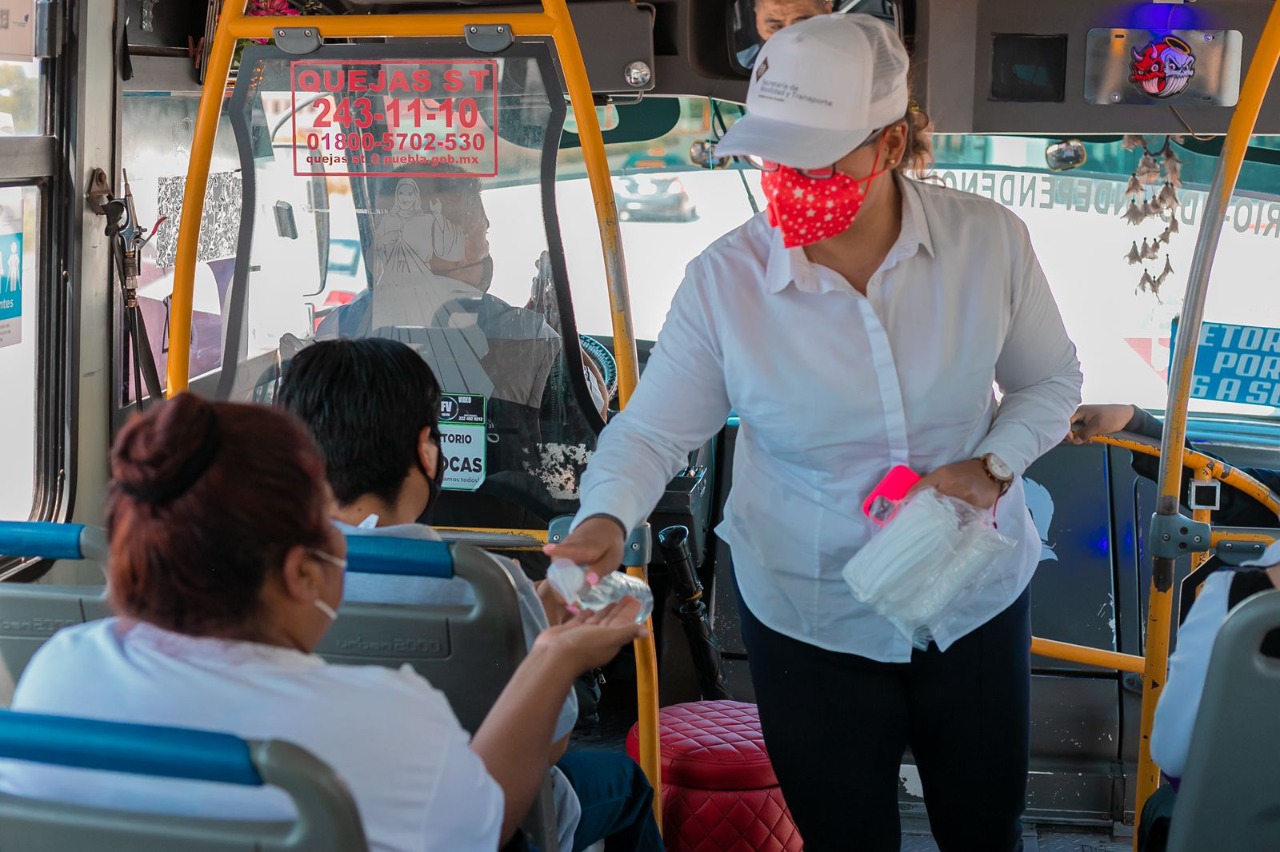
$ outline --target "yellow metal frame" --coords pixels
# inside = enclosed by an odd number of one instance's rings
[[[1035,637],[1032,641],[1032,653],[1041,656],[1143,675],[1144,684],[1140,731],[1138,787],[1135,803],[1135,850],[1136,846],[1136,829],[1143,805],[1159,784],[1159,769],[1151,759],[1149,744],[1158,694],[1168,670],[1170,620],[1172,616],[1172,589],[1157,590],[1153,581],[1149,596],[1145,652],[1142,656],[1115,652]],[[1280,497],[1254,478],[1219,460],[1184,447],[1181,457],[1181,466],[1195,470],[1197,479],[1215,479],[1244,493],[1280,516]],[[1126,433],[1094,437],[1091,442],[1124,448],[1132,452],[1161,457],[1161,444],[1147,437]],[[1211,533],[1210,549],[1223,540],[1271,543],[1276,538],[1260,533],[1215,532]],[[1193,571],[1210,558],[1210,551],[1191,553]],[[1209,523],[1210,510],[1195,510],[1193,520]],[[1180,499],[1181,474],[1175,480],[1175,500]],[[1182,410],[1183,426],[1181,444],[1185,437],[1186,399]],[[1158,677],[1154,690],[1148,681]]]
[[[1151,654],[1150,644],[1145,656],[1127,654],[1041,638],[1033,636],[1031,651],[1036,655],[1131,673],[1145,673]],[[1196,471],[1197,478],[1218,480],[1246,494],[1280,515],[1280,497],[1252,477],[1219,460],[1189,449],[1184,453],[1184,466]],[[1134,452],[1159,457],[1160,443],[1146,437],[1127,433],[1094,437],[1093,442],[1120,447]],[[1214,532],[1209,546],[1225,540],[1270,543],[1274,538],[1262,534]],[[1209,552],[1192,554],[1193,570],[1209,558]],[[1195,520],[1209,522],[1210,511],[1202,510],[1195,513]],[[1144,742],[1149,738],[1151,720],[1145,718],[1142,729]],[[1167,669],[1168,643],[1162,649]]]
[[[328,38],[461,37],[466,25],[504,25],[517,37],[549,37],[555,45],[575,117],[596,212],[609,292],[620,405],[625,406],[638,380],[638,366],[618,217],[602,135],[582,54],[565,0],[543,0],[541,13],[488,13],[468,11],[425,14],[282,17],[246,17],[247,0],[225,0],[217,23],[196,119],[177,243],[170,326],[170,343],[166,394],[170,397],[188,387],[192,304],[198,240],[214,139],[237,40],[272,38],[276,28],[310,28]],[[641,765],[655,790],[654,809],[661,826],[661,777],[659,751],[656,652],[651,636],[635,642]]]

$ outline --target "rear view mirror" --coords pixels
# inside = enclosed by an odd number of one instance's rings
[[[1087,153],[1084,143],[1077,139],[1069,139],[1047,146],[1045,153],[1046,162],[1049,169],[1056,172],[1072,170],[1081,166],[1087,161]]]
[[[715,156],[715,143],[711,141],[699,140],[690,144],[689,157],[691,163],[702,168],[713,169],[721,169],[727,167],[733,158],[725,156]]]
[[[611,131],[619,126],[620,118],[617,106],[611,103],[604,105],[597,105],[595,109],[601,132]],[[568,106],[564,127],[565,132],[577,135],[579,131],[575,115],[572,106]]]

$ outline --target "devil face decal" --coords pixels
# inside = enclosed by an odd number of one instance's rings
[[[1171,97],[1183,91],[1194,75],[1195,56],[1186,42],[1174,36],[1168,36],[1161,40],[1151,42],[1141,51],[1134,49],[1130,80],[1147,94],[1159,98]]]

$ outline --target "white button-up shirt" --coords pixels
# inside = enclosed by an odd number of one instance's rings
[[[755,617],[777,632],[820,647],[888,662],[909,661],[912,644],[883,618],[855,600],[839,572],[876,529],[860,511],[865,497],[892,466],[904,464],[923,474],[950,463],[994,452],[1020,476],[996,507],[998,529],[1019,543],[1003,557],[995,581],[964,626],[934,638],[941,649],[1003,610],[1027,587],[1038,560],[1041,542],[1027,512],[1020,474],[1065,435],[1083,383],[1079,363],[1022,221],[995,202],[928,183],[898,180],[904,197],[901,233],[861,295],[838,273],[809,261],[802,249],[787,250],[762,213],[720,239],[689,264],[640,383],[624,412],[608,424],[582,481],[580,519],[600,512],[615,516],[630,528],[643,520],[689,453],[719,431],[732,410],[740,416],[732,486],[718,534],[730,544],[743,598]]]

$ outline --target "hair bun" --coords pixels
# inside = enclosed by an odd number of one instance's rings
[[[159,505],[171,501],[189,490],[207,471],[212,464],[221,443],[216,412],[212,404],[188,392],[184,392],[145,413],[135,416],[120,434],[112,453],[112,477],[123,491],[136,500]]]

